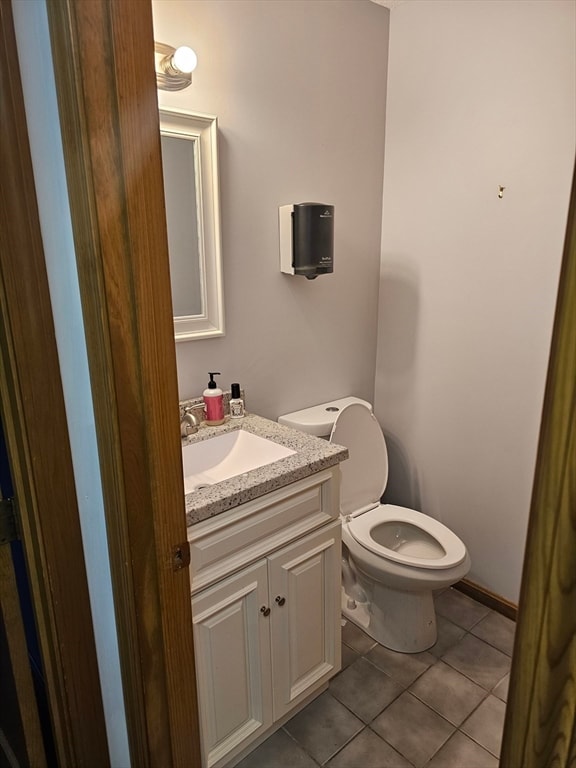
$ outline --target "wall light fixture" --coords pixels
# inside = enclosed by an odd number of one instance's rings
[[[155,66],[158,89],[173,91],[184,89],[190,85],[192,79],[191,74],[197,65],[197,55],[189,46],[181,46],[176,49],[164,43],[155,42]]]

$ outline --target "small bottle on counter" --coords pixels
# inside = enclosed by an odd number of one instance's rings
[[[244,402],[241,396],[239,383],[231,383],[231,398],[229,402],[230,418],[235,419],[241,418],[245,416]]]
[[[209,426],[216,426],[224,423],[223,393],[214,380],[214,375],[221,375],[217,372],[209,372],[210,380],[207,387],[203,393],[203,398],[205,406],[206,414],[205,424]]]

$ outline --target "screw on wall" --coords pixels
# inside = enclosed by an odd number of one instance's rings
[[[502,199],[503,198],[504,190],[507,188],[504,186],[499,185],[498,190],[498,198]]]

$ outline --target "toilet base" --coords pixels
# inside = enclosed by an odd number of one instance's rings
[[[341,608],[343,616],[359,627],[377,642],[387,648],[401,653],[418,653],[430,648],[436,643],[437,637],[436,618],[432,592],[406,592],[388,588],[376,582],[373,586],[372,600],[364,603],[352,600],[346,593],[343,586],[341,592]]]

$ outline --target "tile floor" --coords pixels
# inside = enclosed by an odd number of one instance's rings
[[[436,596],[439,641],[429,651],[412,655],[400,654],[384,649],[349,621],[342,628],[342,671],[332,680],[328,689],[238,764],[238,768],[392,768],[497,768],[506,701],[515,623],[453,589],[449,589]]]

